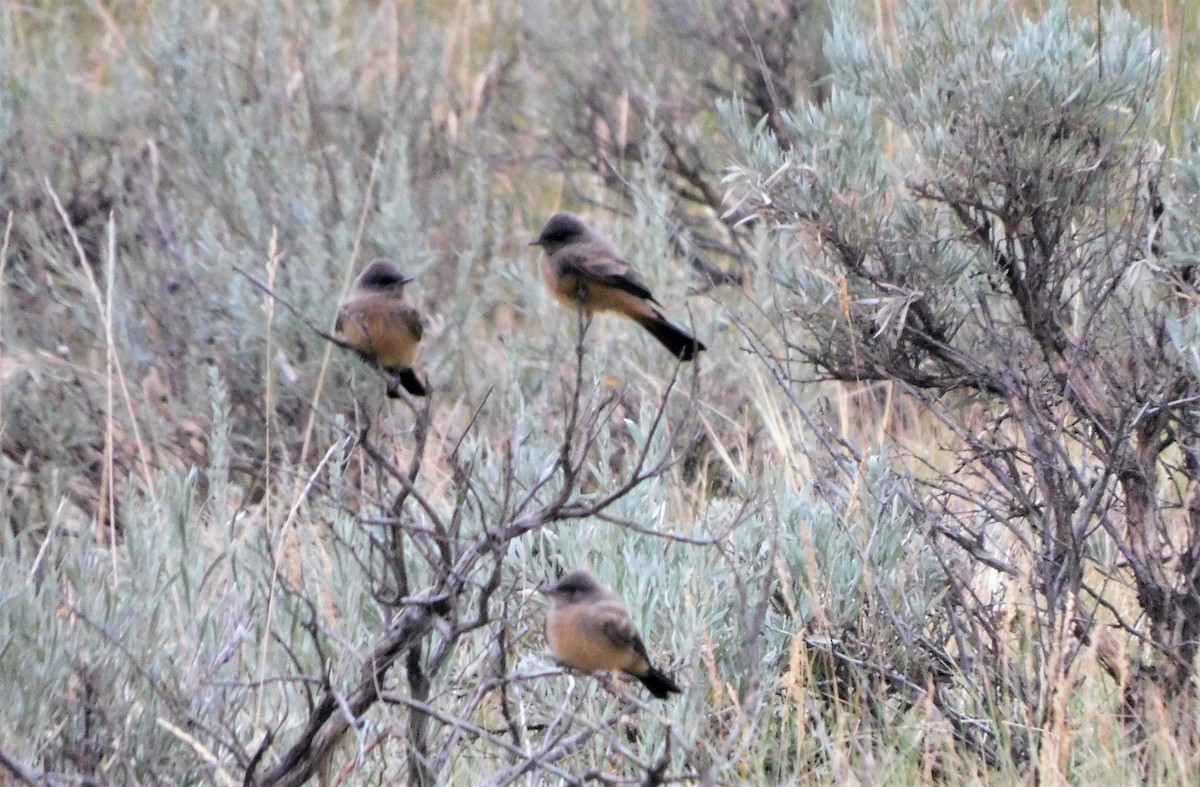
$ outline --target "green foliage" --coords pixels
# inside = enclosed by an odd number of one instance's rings
[[[1170,736],[1190,734],[1193,635],[1178,628],[1197,593],[1191,570],[1163,564],[1160,546],[1190,555],[1196,544],[1194,503],[1200,484],[1189,446],[1196,435],[1195,284],[1188,262],[1194,239],[1194,166],[1165,158],[1161,122],[1167,97],[1162,39],[1124,10],[1073,16],[1064,2],[1022,19],[1003,7],[915,2],[901,13],[894,39],[867,35],[853,9],[840,11],[827,40],[831,100],[787,114],[772,132],[735,101],[722,107],[742,159],[727,178],[742,214],[776,233],[763,277],[775,285],[772,307],[788,321],[763,333],[758,343],[781,377],[798,383],[810,375],[849,382],[882,381],[908,392],[947,427],[942,464],[918,435],[903,462],[923,494],[913,506],[932,530],[932,550],[947,567],[946,623],[975,633],[938,640],[935,614],[909,657],[933,641],[938,655],[925,666],[937,673],[948,657],[960,669],[938,687],[984,714],[1029,719],[1024,731],[989,730],[980,752],[989,762],[1000,748],[1017,764],[1063,767],[1068,755],[1051,725],[1069,715],[1058,683],[1081,663],[1078,649],[1065,655],[1040,643],[1061,638],[1065,619],[1079,645],[1094,643],[1103,672],[1120,683],[1125,708],[1172,705],[1162,724]],[[1010,638],[992,605],[1016,603],[1010,582],[1028,581],[1030,611]],[[1151,653],[1127,621],[1134,617],[1155,621]],[[1093,626],[1122,630],[1120,644],[1095,645]]]
[[[15,217],[5,265],[0,351],[0,752],[40,772],[121,784],[236,783],[269,735],[256,778],[275,767],[328,695],[341,713],[381,640],[438,588],[462,585],[409,660],[395,662],[329,762],[348,784],[411,781],[421,723],[444,783],[585,778],[650,781],[656,763],[675,781],[916,783],[937,774],[952,783],[1028,778],[1032,767],[1016,740],[1042,723],[1013,697],[1038,690],[936,673],[930,651],[1019,671],[1049,659],[1024,629],[983,655],[957,650],[945,554],[936,548],[928,489],[879,423],[897,412],[857,390],[799,383],[812,371],[788,349],[854,337],[858,372],[908,340],[904,325],[923,298],[938,320],[965,320],[975,311],[987,264],[949,208],[906,198],[937,179],[1004,201],[1023,184],[1054,184],[1012,211],[1047,205],[1055,225],[1099,223],[1123,207],[1103,199],[1130,168],[1152,159],[1164,64],[1156,37],[1119,10],[1095,24],[1056,5],[1035,20],[972,4],[946,16],[933,1],[909,4],[892,45],[841,3],[820,55],[823,8],[738,2],[598,4],[249,3],[162,1],[74,7],[0,2],[0,220]],[[696,365],[679,368],[629,322],[596,317],[576,355],[579,321],[533,282],[532,231],[557,208],[587,212],[641,270],[668,313],[694,325],[710,348]],[[555,666],[540,632],[546,608],[533,589],[565,570],[586,565],[626,599],[654,660],[686,687],[672,702],[644,705]],[[398,262],[428,323],[418,371],[434,389],[429,412],[384,401],[381,377],[310,329],[328,330],[349,280],[376,255]],[[1198,165],[1185,152],[1175,166],[1163,258],[1178,269],[1195,262]],[[745,288],[718,287],[690,299],[680,249],[738,259]],[[1091,681],[1071,717],[1117,719],[1119,703]],[[1176,351],[1198,376],[1197,321],[1185,314],[1170,324]],[[1111,741],[1086,739],[1093,773],[1130,769]],[[1158,279],[1132,276],[1122,304],[1167,298]],[[1079,244],[1083,258],[1146,236],[1143,228]],[[942,440],[938,427],[917,420],[901,427],[919,444]],[[509,538],[500,533],[542,510],[557,513]],[[609,220],[593,204],[623,199],[623,218]],[[878,289],[893,264],[906,275],[901,289]],[[841,253],[861,262],[847,277],[828,264]],[[573,515],[620,489],[594,516]],[[977,732],[984,746],[964,745],[960,726]],[[815,242],[802,229],[817,217],[825,227]],[[721,171],[737,202],[720,204]],[[1150,202],[1143,182],[1124,206]],[[414,698],[442,715],[413,714]]]

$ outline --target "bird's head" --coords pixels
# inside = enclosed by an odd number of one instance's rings
[[[413,280],[401,272],[391,261],[384,259],[377,259],[368,265],[359,276],[356,282],[356,287],[367,291],[378,292],[386,291],[398,294],[402,293],[404,285]]]
[[[562,247],[577,242],[590,239],[592,232],[588,226],[579,218],[569,213],[561,212],[553,215],[546,224],[537,238],[530,245],[543,247],[547,254],[552,254]]]
[[[575,570],[566,574],[555,584],[543,591],[557,602],[570,603],[584,599],[598,593],[602,588],[591,574],[583,570]]]

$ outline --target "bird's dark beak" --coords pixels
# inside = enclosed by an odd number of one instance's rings
[[[539,238],[532,241],[527,245],[531,246],[539,246],[544,244],[542,240],[539,236]]]

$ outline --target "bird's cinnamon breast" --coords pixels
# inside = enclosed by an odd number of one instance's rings
[[[626,646],[615,643],[605,635],[602,621],[594,619],[589,615],[586,605],[571,605],[554,611],[547,624],[547,636],[552,649],[561,662],[585,672],[614,671],[637,671],[638,666],[645,670],[640,657]]]
[[[360,352],[370,357],[382,367],[390,369],[407,369],[413,366],[418,349],[420,336],[414,334],[410,324],[410,308],[402,302],[388,298],[368,298],[346,304],[341,313],[340,327],[348,342]]]

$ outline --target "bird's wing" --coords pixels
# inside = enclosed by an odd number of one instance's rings
[[[636,628],[627,615],[610,615],[602,622],[602,630],[607,638],[614,644],[622,648],[631,650],[648,663],[649,659],[646,648]]]
[[[348,300],[340,306],[335,322],[335,332],[342,334],[355,349],[361,354],[365,352],[369,343],[368,330],[364,317],[357,301]]]
[[[558,253],[561,274],[574,274],[585,280],[607,285],[650,301],[656,302],[644,279],[627,261],[606,252],[603,248],[588,244],[576,249],[569,246]]]
[[[405,326],[414,338],[419,341],[423,336],[423,324],[419,312],[414,308],[405,304],[398,311],[396,316]]]

